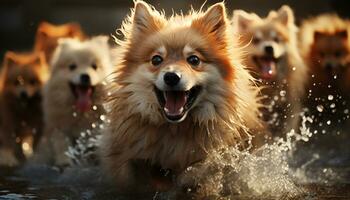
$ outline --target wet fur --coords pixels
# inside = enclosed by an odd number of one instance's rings
[[[261,127],[257,115],[258,104],[256,100],[257,88],[252,86],[252,78],[240,63],[240,50],[229,35],[230,29],[229,22],[226,17],[224,4],[220,3],[210,7],[206,13],[192,11],[187,15],[174,15],[168,18],[141,1],[137,1],[133,12],[123,23],[121,30],[126,39],[116,41],[122,48],[114,85],[110,90],[111,94],[108,104],[110,110],[108,117],[111,122],[107,132],[103,137],[101,155],[108,174],[112,175],[122,189],[149,188],[153,178],[151,171],[154,166],[164,169],[169,169],[175,177],[187,167],[194,163],[205,159],[207,152],[211,150],[230,145],[242,145],[249,134],[255,134]],[[154,84],[154,77],[158,72],[150,67],[147,61],[152,51],[163,44],[169,52],[183,49],[188,43],[202,49],[209,62],[208,68],[199,71],[183,68],[184,72],[192,77],[192,81],[197,81],[204,85],[204,90],[184,121],[177,123],[168,123],[161,112],[160,107],[153,90]],[[145,177],[143,181],[140,176]]]
[[[304,96],[304,86],[307,79],[307,69],[298,51],[297,42],[297,28],[294,22],[294,14],[290,7],[286,6],[282,6],[278,11],[270,11],[267,17],[262,18],[254,13],[247,13],[241,10],[234,11],[232,22],[234,27],[234,37],[241,37],[241,44],[244,48],[245,53],[244,58],[244,64],[249,67],[251,74],[256,78],[261,80],[259,85],[263,87],[262,92],[262,102],[266,107],[262,109],[263,117],[266,121],[271,120],[274,113],[278,113],[278,125],[275,121],[269,126],[274,136],[283,136],[292,129],[298,131],[299,114],[301,111],[300,99]],[[266,80],[260,77],[258,67],[252,57],[256,55],[255,52],[259,52],[253,44],[254,39],[259,32],[265,34],[270,33],[274,31],[280,42],[275,45],[284,51],[277,65],[277,73],[276,77],[270,80]],[[258,39],[262,42],[269,41],[268,37],[265,35]],[[283,97],[279,94],[283,89],[287,94]],[[276,97],[278,98],[271,107],[271,101]]]
[[[68,147],[75,144],[75,140],[80,136],[80,134],[88,129],[93,129],[92,123],[96,123],[97,127],[100,122],[100,117],[105,111],[101,104],[104,95],[102,83],[109,73],[112,67],[109,53],[108,38],[103,36],[99,36],[82,42],[76,39],[63,39],[59,40],[59,45],[54,54],[51,65],[51,77],[44,89],[45,135],[41,142],[41,146],[38,158],[39,162],[44,162],[57,165],[66,165],[70,163],[69,158],[64,154]],[[78,75],[82,72],[78,70],[84,70],[91,78],[92,84],[96,86],[92,97],[93,105],[97,107],[95,111],[92,107],[87,112],[78,112],[74,106],[75,98],[70,88],[69,83],[75,75]],[[98,63],[97,71],[91,68],[91,64],[89,60]],[[74,63],[78,66],[74,71],[69,71],[69,64]]]

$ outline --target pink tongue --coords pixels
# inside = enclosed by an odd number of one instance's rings
[[[76,106],[78,110],[78,111],[82,112],[86,112],[87,111],[91,108],[92,104],[91,95],[92,97],[92,88],[83,89],[78,87],[77,89],[76,87],[77,98],[76,102]]]
[[[262,78],[269,79],[275,76],[276,72],[276,66],[274,61],[261,61],[262,68],[261,71]]]
[[[166,92],[166,98],[165,109],[167,114],[172,116],[176,116],[181,114],[183,110],[180,108],[183,108],[185,106],[187,99],[185,92],[178,92],[173,91],[171,92]]]

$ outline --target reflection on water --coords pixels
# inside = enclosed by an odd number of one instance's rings
[[[309,118],[303,117],[300,134],[293,131],[287,134],[287,138],[262,147],[253,153],[246,151],[238,151],[234,147],[211,153],[209,158],[205,162],[189,167],[184,174],[180,176],[176,188],[170,192],[151,194],[143,194],[139,196],[128,196],[117,194],[114,187],[104,179],[99,167],[91,167],[73,166],[64,170],[45,166],[27,166],[20,169],[0,168],[0,199],[102,199],[171,199],[175,197],[179,199],[190,198],[205,199],[350,199],[350,150],[345,139],[350,137],[337,134],[333,135],[329,133],[333,140],[327,145],[313,145],[319,143],[323,143],[330,139],[326,134],[315,135],[307,126],[313,121]],[[94,138],[88,138],[88,134],[83,134],[81,140],[81,144],[78,149],[71,149],[68,153],[75,162],[86,165],[86,158],[91,156],[83,146],[95,149],[98,140]],[[196,185],[196,188],[186,187]]]

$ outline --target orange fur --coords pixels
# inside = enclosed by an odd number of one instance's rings
[[[47,22],[43,22],[39,24],[36,35],[35,39],[34,50],[37,51],[41,51],[45,52],[45,56],[47,61],[50,61],[52,55],[54,51],[57,46],[57,42],[59,38],[76,38],[82,40],[86,37],[85,36],[79,24],[74,23],[70,23],[58,25],[51,24]]]
[[[350,21],[342,19],[336,15],[332,14],[326,14],[305,20],[302,24],[300,32],[300,48],[305,62],[308,66],[310,79],[305,89],[310,92],[305,96],[304,104],[310,110],[310,114],[315,116],[315,123],[325,123],[325,120],[333,120],[332,126],[338,123],[342,124],[347,114],[344,114],[344,110],[348,109],[348,105],[344,104],[343,101],[348,101],[349,97],[348,92],[343,91],[347,81],[346,70],[347,72],[349,67],[350,45],[349,35],[350,25]],[[325,108],[321,114],[316,108],[316,107],[321,105]],[[335,102],[336,108],[336,112],[332,111],[331,104]],[[334,101],[328,99],[328,95],[333,95]]]
[[[257,88],[253,87],[252,80],[249,74],[240,63],[240,49],[235,46],[236,42],[229,37],[230,27],[229,22],[226,16],[224,4],[220,3],[213,5],[205,12],[198,12],[192,11],[187,15],[175,15],[167,18],[144,2],[137,1],[131,15],[124,22],[121,30],[125,39],[115,41],[122,46],[116,73],[115,82],[111,88],[111,95],[108,103],[110,124],[109,129],[103,136],[101,156],[108,172],[125,188],[138,185],[143,188],[152,181],[155,176],[152,172],[154,168],[170,169],[173,175],[178,175],[187,167],[196,162],[203,160],[211,150],[233,145],[242,145],[249,134],[261,129],[261,125],[257,115],[258,104],[256,100]],[[190,85],[201,85],[202,89],[195,102],[184,119],[175,123],[168,122],[154,92],[156,77],[162,77],[162,73],[173,68],[182,73],[182,79]],[[200,64],[194,68],[185,59],[187,50],[201,59]],[[158,67],[151,65],[150,60],[154,54],[164,55],[164,62]],[[139,175],[146,179],[136,181]]]
[[[1,97],[0,101],[1,111],[1,131],[3,135],[4,142],[0,146],[5,149],[13,151],[20,160],[24,160],[24,155],[27,151],[22,151],[22,145],[28,144],[29,151],[34,149],[41,135],[43,123],[42,120],[41,97],[41,88],[48,78],[47,64],[43,53],[34,52],[30,53],[23,53],[7,52],[4,59],[4,65],[1,72]]]

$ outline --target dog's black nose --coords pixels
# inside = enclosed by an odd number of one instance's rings
[[[25,91],[21,91],[20,94],[20,98],[23,99],[28,99],[28,97],[29,97],[27,92]]]
[[[273,47],[271,46],[265,46],[264,50],[266,51],[264,52],[270,55],[273,55],[274,51]]]
[[[166,72],[164,75],[164,81],[167,85],[173,87],[171,86],[176,86],[180,81],[181,77],[180,75],[174,72]]]
[[[81,74],[80,77],[80,83],[83,85],[90,85],[91,83],[90,76],[87,74]]]

